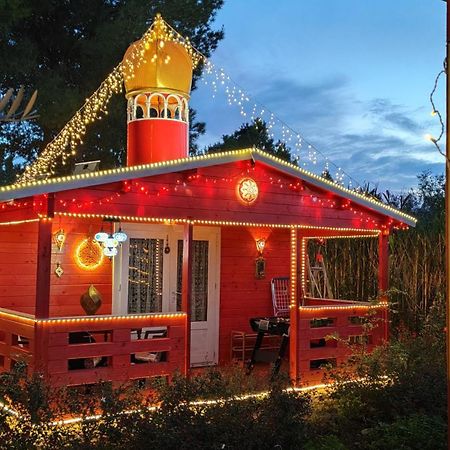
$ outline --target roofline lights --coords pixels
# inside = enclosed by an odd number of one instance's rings
[[[50,185],[85,179],[94,179],[106,175],[125,174],[131,172],[137,172],[144,171],[155,168],[174,167],[190,162],[219,159],[228,156],[248,155],[252,157],[256,155],[273,161],[280,165],[288,168],[306,176],[353,197],[353,198],[363,200],[390,212],[405,218],[415,223],[418,222],[416,218],[378,200],[359,193],[313,173],[294,164],[283,160],[275,156],[255,148],[242,149],[183,158],[172,160],[141,165],[124,167],[83,174],[72,175],[64,177],[58,177],[11,185],[0,187],[0,193],[12,191],[30,187]]]
[[[79,218],[114,219],[121,222],[161,223],[173,225],[174,224],[183,224],[190,223],[194,225],[239,226],[245,227],[272,228],[288,229],[293,228],[309,230],[326,230],[330,231],[356,233],[354,235],[344,236],[337,237],[376,237],[382,232],[377,229],[351,228],[345,227],[340,228],[336,227],[321,226],[298,224],[277,224],[233,221],[226,221],[178,218],[159,218],[136,216],[124,216],[108,215],[92,213],[76,213],[56,211],[54,215]],[[308,235],[304,238],[310,238]]]

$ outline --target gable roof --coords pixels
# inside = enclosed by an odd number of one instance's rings
[[[411,226],[415,226],[416,219],[412,216],[401,211],[378,200],[342,186],[272,155],[254,148],[244,149],[184,158],[135,166],[104,170],[90,173],[51,178],[25,183],[21,183],[0,187],[0,202],[43,194],[52,193],[134,179],[166,174],[248,160],[253,159],[287,175],[304,180],[314,186],[334,193],[339,196],[350,200],[359,205],[390,217]]]

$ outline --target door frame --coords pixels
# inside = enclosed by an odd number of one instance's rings
[[[221,227],[193,226],[193,240],[208,240],[210,247],[208,254],[208,301],[207,316],[208,328],[211,327],[211,339],[214,344],[212,348],[213,354],[210,363],[214,365],[218,364],[220,315],[220,278],[221,256]],[[121,227],[129,237],[157,238],[165,240],[168,234],[172,252],[164,255],[163,270],[168,271],[168,275],[163,276],[163,290],[169,298],[165,301],[164,296],[162,303],[162,312],[172,312],[174,303],[176,309],[176,297],[173,302],[171,287],[175,290],[174,279],[176,280],[176,263],[177,241],[183,238],[183,225],[174,225],[139,223],[128,223],[122,222]],[[117,255],[113,258],[112,281],[112,315],[128,315],[128,301],[123,295],[123,280],[128,280],[128,264],[124,262],[128,260],[128,246],[121,245]],[[114,230],[118,229],[120,225],[114,224]],[[192,321],[191,326],[196,323]]]

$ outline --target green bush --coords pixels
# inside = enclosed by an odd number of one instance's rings
[[[395,449],[398,450],[408,449],[427,450],[443,450],[447,448],[446,433],[447,425],[441,417],[412,415],[414,416],[402,417],[389,424],[381,424],[376,427],[367,430],[363,430],[363,436],[360,449],[375,450]]]
[[[312,440],[308,441],[303,448],[305,450],[349,450],[335,435],[326,436],[321,436]]]

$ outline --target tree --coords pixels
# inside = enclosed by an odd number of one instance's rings
[[[272,154],[286,161],[292,162],[292,159],[289,147],[283,142],[279,140],[276,143],[270,135],[266,122],[259,118],[257,118],[250,123],[245,123],[236,131],[230,135],[222,135],[222,141],[209,146],[206,150],[206,153],[214,153],[226,150],[233,150],[252,147],[256,147],[259,149]]]
[[[8,181],[18,171],[35,158],[42,146],[50,141],[98,86],[115,65],[120,61],[129,44],[139,38],[149,26],[157,12],[184,36],[188,36],[192,44],[206,56],[210,55],[223,37],[223,30],[213,30],[212,24],[218,10],[223,5],[223,0],[154,0],[150,2],[138,0],[21,0],[0,1],[0,58],[2,62],[0,73],[0,88],[22,85],[29,90],[36,89],[40,92],[37,106],[40,118],[25,132],[29,136],[24,140],[20,139],[24,132],[24,124],[2,126],[0,130],[0,182]],[[78,160],[101,159],[103,168],[118,166],[124,161],[126,142],[125,98],[117,96],[110,101],[108,119],[91,125],[83,145],[78,152]],[[204,132],[204,125],[194,122],[191,127],[194,131],[192,144],[195,149],[195,137]],[[201,72],[200,66],[194,73],[194,84]]]

